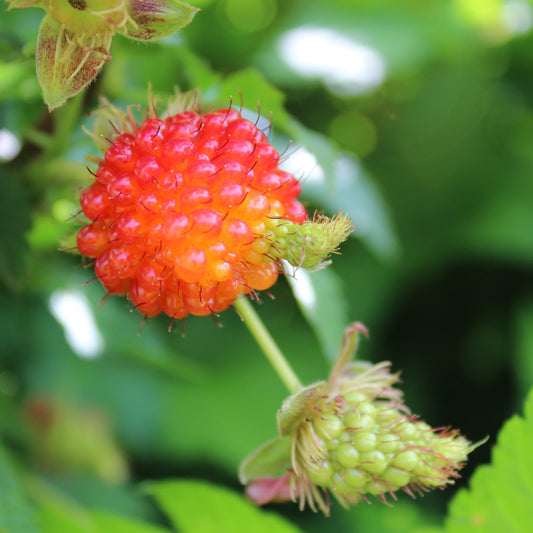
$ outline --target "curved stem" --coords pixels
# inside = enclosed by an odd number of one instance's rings
[[[302,386],[301,382],[285,358],[283,354],[275,342],[251,304],[249,300],[245,297],[239,297],[233,304],[239,313],[254,338],[261,348],[266,357],[291,394],[297,392]]]

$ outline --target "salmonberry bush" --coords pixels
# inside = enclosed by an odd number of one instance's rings
[[[0,531],[4,533],[257,533],[334,532],[408,533],[530,532],[533,490],[533,3],[528,0],[381,0],[198,0],[191,4],[178,0],[0,0]]]

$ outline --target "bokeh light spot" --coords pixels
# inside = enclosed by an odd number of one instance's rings
[[[329,132],[332,137],[338,142],[341,147],[351,150],[359,157],[363,157],[371,153],[375,148],[377,141],[377,132],[373,122],[356,110],[351,110],[337,115],[330,124]]]
[[[9,161],[13,159],[17,156],[20,151],[21,147],[21,143],[13,133],[6,129],[0,129],[0,161],[5,162]]]
[[[362,44],[351,38],[346,37],[339,32],[326,28],[310,26],[302,26],[291,30],[282,35],[278,43],[278,51],[281,57],[292,70],[304,77],[321,79],[332,92],[341,96],[351,96],[372,91],[384,81],[386,73],[385,62],[381,54],[372,47]]]
[[[82,358],[94,358],[98,356],[103,352],[104,342],[93,316],[90,306],[84,294],[78,291],[70,290],[57,290],[50,296],[49,303],[49,308],[51,313],[64,328],[66,340],[74,352]]]

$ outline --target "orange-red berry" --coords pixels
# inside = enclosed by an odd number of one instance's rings
[[[148,317],[164,312],[173,318],[184,318],[187,314],[204,315],[225,310],[241,294],[267,289],[275,283],[279,270],[279,254],[269,254],[269,239],[263,236],[282,219],[299,225],[307,219],[305,208],[297,199],[301,187],[296,178],[278,168],[279,155],[259,129],[234,110],[224,109],[202,116],[188,110],[166,119],[149,118],[132,133],[121,133],[108,149],[96,172],[95,182],[82,192],[80,199],[83,211],[92,222],[78,232],[78,248],[81,254],[95,259],[95,273],[109,293],[127,294],[138,310]],[[253,245],[263,237],[261,246]]]

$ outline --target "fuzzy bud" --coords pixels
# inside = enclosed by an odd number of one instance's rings
[[[272,250],[269,254],[278,259],[284,259],[293,266],[303,268],[307,270],[317,270],[329,264],[328,257],[333,253],[337,253],[338,246],[347,239],[354,229],[350,218],[346,215],[340,214],[331,218],[321,215],[315,215],[313,219],[299,225],[291,223],[285,220],[272,220]]]
[[[110,48],[113,36],[118,33],[134,39],[147,41],[162,38],[184,27],[192,20],[198,9],[180,0],[43,0],[39,2],[32,0],[7,0],[10,8],[25,8],[37,6],[43,7],[46,12],[39,31],[36,56],[37,76],[43,92],[44,99],[50,110],[60,106],[69,98],[77,94],[93,80],[106,62],[111,61]]]

